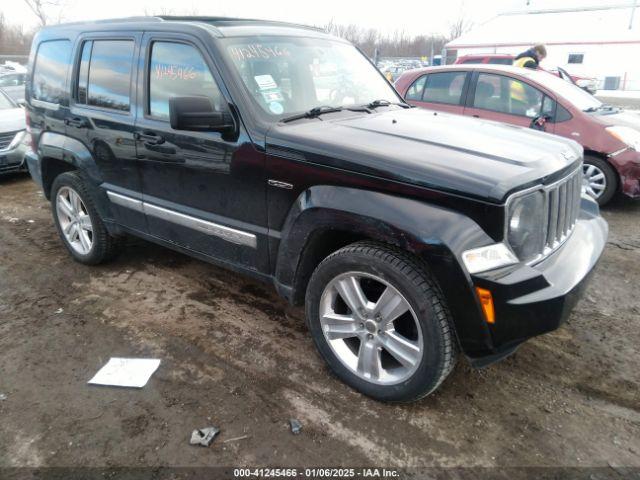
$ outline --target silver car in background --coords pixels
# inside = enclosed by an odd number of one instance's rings
[[[5,71],[0,73],[0,90],[2,90],[16,103],[20,104],[24,103],[25,90],[26,76],[27,76],[26,72],[16,71]]]
[[[28,148],[29,137],[26,131],[25,113],[23,108],[21,107],[0,89],[0,174],[13,171],[26,170],[26,166],[24,161],[25,153]]]

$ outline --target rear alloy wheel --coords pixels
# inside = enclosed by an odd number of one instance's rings
[[[70,246],[77,252],[82,255],[86,255],[90,252],[93,242],[93,226],[87,209],[79,194],[70,187],[65,186],[59,189],[55,199],[57,214],[63,235]]]
[[[448,312],[441,294],[434,280],[419,261],[404,251],[375,242],[359,242],[343,248],[329,256],[316,268],[307,287],[306,306],[306,319],[317,348],[330,367],[343,381],[366,395],[385,401],[414,401],[434,391],[447,376],[455,364],[457,350]]]
[[[617,189],[617,178],[616,174],[610,165],[604,160],[597,157],[585,156],[583,167],[583,186],[587,194],[597,201],[600,206],[605,205],[613,196]]]
[[[74,258],[81,263],[94,265],[113,258],[117,253],[121,243],[121,239],[110,235],[93,203],[93,199],[80,173],[75,171],[64,173],[56,177],[51,188],[51,198],[54,221],[59,234],[68,250]]]

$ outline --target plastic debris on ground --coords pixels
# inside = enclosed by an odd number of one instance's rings
[[[100,369],[88,383],[95,385],[141,388],[145,386],[152,374],[156,371],[160,364],[161,359],[145,359],[115,358],[109,360],[105,366]]]
[[[0,393],[0,401],[3,401],[7,399],[8,398],[6,394],[2,393]]]
[[[211,444],[217,435],[220,431],[217,427],[208,427],[194,430],[191,435],[190,444],[193,445],[197,445],[207,447]]]
[[[242,436],[230,438],[223,441],[223,443],[228,443],[242,440],[247,439],[251,436],[247,435],[242,435]]]
[[[302,424],[296,419],[292,418],[289,420],[291,432],[296,435],[300,433],[302,429]]]

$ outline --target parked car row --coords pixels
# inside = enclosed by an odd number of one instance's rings
[[[390,82],[393,82],[398,79],[400,75],[406,71],[429,66],[430,62],[416,59],[399,59],[395,60],[385,60],[378,62],[377,67]]]
[[[630,197],[640,197],[640,116],[604,104],[594,97],[573,85],[547,72],[492,64],[459,64],[454,66],[426,68],[407,72],[398,79],[395,85],[398,91],[407,101],[415,106],[542,130],[579,142],[584,149],[584,186],[587,192],[603,206],[619,191]]]
[[[566,137],[471,117],[505,109],[531,121],[560,125],[565,111],[578,116],[575,109],[551,88],[540,88],[538,102],[511,99],[502,85],[519,72],[457,68],[406,73],[398,85],[409,100],[464,113],[468,105],[476,111],[466,116],[411,107],[354,45],[316,29],[277,22],[215,18],[151,17],[45,27],[34,38],[26,87],[27,123],[33,147],[27,154],[29,170],[51,204],[56,229],[69,254],[78,262],[93,265],[115,256],[124,234],[134,235],[269,282],[286,300],[305,307],[307,325],[318,351],[338,377],[357,390],[382,401],[411,401],[433,392],[451,372],[460,353],[477,367],[501,360],[529,338],[559,328],[575,304],[606,244],[608,228],[594,199],[582,194],[583,149],[570,134]],[[627,146],[612,154],[620,160],[636,153]],[[536,95],[526,76],[521,77],[525,95]],[[607,116],[598,103],[587,113]],[[626,134],[618,128],[610,136]]]

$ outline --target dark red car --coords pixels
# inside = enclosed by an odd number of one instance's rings
[[[631,197],[640,197],[640,115],[606,105],[581,89],[547,72],[497,65],[455,65],[420,69],[405,72],[394,85],[408,103],[425,108],[539,129],[575,140],[583,146],[585,151],[584,172],[584,184],[586,191],[602,205],[606,203],[619,191]]]

